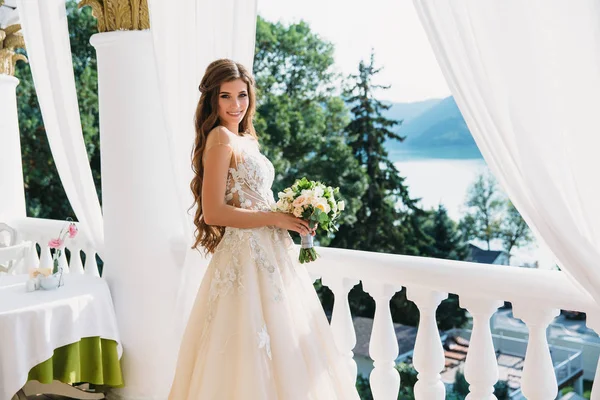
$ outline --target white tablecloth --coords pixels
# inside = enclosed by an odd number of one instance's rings
[[[106,281],[101,278],[85,275],[64,275],[65,285],[54,291],[38,291],[27,293],[24,286],[28,276],[0,275],[0,400],[9,400],[26,383],[29,371],[35,366],[53,356],[54,349],[77,342],[83,338],[96,336],[116,341],[118,345],[119,358],[122,353],[113,303]]]

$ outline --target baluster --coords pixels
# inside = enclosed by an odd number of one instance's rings
[[[84,272],[86,275],[90,275],[98,277],[100,276],[98,267],[95,255],[97,254],[92,250],[85,250],[86,256]]]
[[[359,283],[358,279],[347,278],[339,277],[323,276],[322,283],[331,289],[334,294],[334,303],[331,323],[331,327],[337,347],[345,359],[354,381],[356,380],[357,372],[357,365],[353,358],[354,355],[353,350],[356,344],[356,338],[348,297],[349,292],[355,285]]]
[[[47,243],[46,243],[39,245],[41,246],[41,250],[40,265],[39,263],[40,268],[53,268],[53,264],[52,255],[50,249],[47,245]]]
[[[423,288],[414,288],[412,287],[407,289],[407,298],[416,304],[420,313],[419,323],[414,352],[413,357],[413,364],[418,373],[418,380],[414,388],[415,400],[445,400],[445,387],[441,379],[440,373],[443,369],[445,364],[445,359],[444,352],[436,321],[436,312],[437,308],[443,299],[447,298],[447,294],[433,291]]]
[[[75,249],[71,249],[71,255],[69,268],[70,268],[71,273],[75,274],[80,275],[84,274],[84,270],[80,254],[81,249],[77,248],[73,248]]]
[[[473,327],[464,371],[466,380],[470,384],[469,388],[470,392],[467,396],[465,400],[496,400],[494,394],[494,386],[498,379],[498,366],[490,326],[490,319],[494,312],[504,303],[501,301],[484,299],[465,296],[460,296],[460,303],[461,307],[466,308],[473,317]]]
[[[559,314],[559,310],[540,307],[532,307],[529,305],[516,303],[513,308],[513,315],[517,318],[521,319],[527,326],[529,330],[529,335],[521,382],[522,391],[525,397],[530,400],[542,400],[553,399],[557,396],[558,390],[557,381],[546,335],[546,330],[551,321]]]
[[[314,272],[310,270],[307,269],[308,273],[309,271],[309,276],[313,283],[314,284],[318,279],[322,278],[322,274],[320,273]]]
[[[69,267],[66,256],[66,248],[63,248],[60,255],[58,259],[59,265],[63,270],[63,273],[69,273]]]
[[[32,269],[39,268],[40,264],[40,259],[38,256],[37,252],[36,243],[35,241],[31,241],[31,246],[28,252],[26,259],[26,265],[23,267],[27,270],[31,268]]]
[[[369,352],[370,356],[374,361],[374,368],[370,375],[370,384],[374,400],[396,400],[397,398],[400,386],[400,377],[398,372],[395,368],[395,362],[398,356],[399,349],[391,315],[390,306],[390,302],[391,298],[397,291],[401,290],[401,286],[379,283],[381,282],[363,281],[363,288],[365,292],[369,293],[376,303],[373,325],[369,346]]]

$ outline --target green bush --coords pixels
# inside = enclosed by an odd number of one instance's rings
[[[497,382],[494,386],[494,395],[496,396],[497,400],[509,400],[509,389],[508,382],[502,380]]]
[[[563,396],[569,393],[574,391],[574,388],[570,386],[569,386],[562,388],[560,391],[561,396]]]
[[[405,363],[401,363],[396,365],[396,370],[400,373],[401,387],[413,389],[417,381],[417,377],[418,373],[411,364]]]
[[[460,369],[456,374],[455,381],[453,387],[454,392],[461,395],[465,396],[470,393],[469,392],[469,385],[465,378],[464,373]]]
[[[357,377],[356,384],[356,388],[360,397],[361,400],[373,400],[372,392],[371,392],[369,379],[360,374]]]

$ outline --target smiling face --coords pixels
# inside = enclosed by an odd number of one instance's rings
[[[232,81],[223,83],[220,87],[218,102],[218,116],[221,123],[224,126],[234,133],[238,133],[239,125],[246,113],[249,105],[248,86],[242,79],[236,79]]]

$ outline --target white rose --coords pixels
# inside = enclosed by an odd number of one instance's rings
[[[345,207],[345,202],[343,201],[339,201],[337,204],[338,210],[340,211],[344,211]]]
[[[316,186],[313,190],[315,196],[317,197],[321,197],[325,194],[324,193],[323,187],[319,186]]]
[[[326,213],[328,213],[331,211],[331,207],[330,206],[324,198],[320,198],[314,205],[314,207],[317,208]]]

